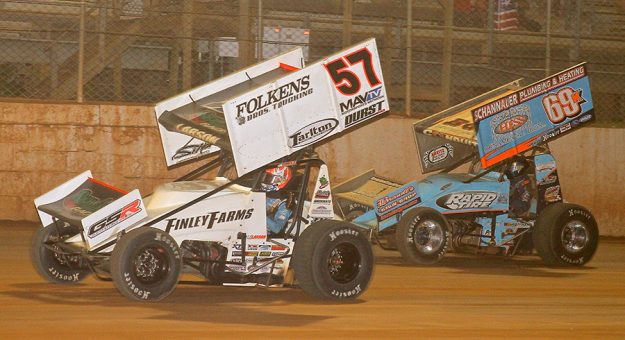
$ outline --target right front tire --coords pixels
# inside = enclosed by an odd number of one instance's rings
[[[597,249],[599,236],[597,224],[591,213],[585,208],[579,205],[564,203],[553,203],[545,208],[539,215],[536,221],[532,235],[534,246],[542,260],[548,265],[557,266],[581,266],[590,261]]]
[[[410,264],[423,265],[429,265],[439,262],[448,250],[450,239],[449,227],[444,217],[437,211],[431,208],[419,207],[407,212],[401,219],[397,227],[396,237],[397,247],[401,254],[404,260]]]
[[[161,230],[149,227],[140,227],[123,235],[113,250],[111,258],[111,276],[116,287],[120,293],[129,299],[143,301],[157,301],[166,297],[174,290],[179,278],[182,265],[181,251],[175,240],[168,234]]]
[[[297,239],[292,260],[292,266],[299,285],[305,292],[317,298],[338,300],[347,299],[354,299],[362,294],[367,288],[372,276],[374,260],[372,248],[368,239],[358,227],[344,221],[328,220],[323,220],[312,224]]]

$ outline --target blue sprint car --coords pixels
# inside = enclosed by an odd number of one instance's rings
[[[377,175],[372,170],[345,182],[333,189],[336,209],[348,220],[361,227],[370,229],[382,247],[397,248],[405,260],[413,264],[435,264],[449,251],[506,255],[538,253],[546,264],[558,266],[582,266],[592,258],[598,246],[598,226],[591,212],[582,206],[565,202],[562,196],[555,158],[551,155],[547,142],[572,131],[594,120],[594,112],[585,63],[581,64],[527,86],[520,88],[518,80],[418,122],[413,126],[423,173],[438,172],[419,181],[402,184]],[[468,164],[468,171],[456,172],[459,167]]]

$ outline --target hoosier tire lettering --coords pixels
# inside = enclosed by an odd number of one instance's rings
[[[78,233],[73,227],[65,226],[58,228],[53,224],[42,228],[38,228],[33,236],[30,251],[31,261],[37,273],[48,282],[60,284],[74,284],[80,282],[89,275],[90,270],[82,265],[82,261],[79,255],[66,255],[56,243],[61,243],[67,238]]]
[[[566,203],[553,203],[544,208],[537,218],[532,234],[534,246],[542,260],[548,265],[555,266],[581,266],[591,260],[598,246],[598,230],[596,222],[591,213],[582,206]]]
[[[354,299],[361,295],[367,288],[372,275],[374,259],[372,250],[368,238],[354,226],[347,222],[332,220],[321,220],[310,225],[300,236],[296,243],[291,263],[300,286],[307,293],[317,298],[326,299]]]
[[[402,217],[397,226],[396,237],[397,247],[405,261],[411,264],[424,265],[434,264],[440,261],[444,256],[448,250],[451,236],[447,222],[444,217],[438,212],[430,208],[423,207],[419,207],[409,211]]]
[[[182,259],[179,246],[171,236],[158,229],[147,227],[139,227],[122,236],[113,250],[111,257],[111,276],[116,287],[121,294],[130,299],[142,301],[157,301],[166,297],[174,290],[178,280],[182,266]]]

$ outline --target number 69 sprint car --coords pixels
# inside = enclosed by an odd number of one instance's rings
[[[598,245],[598,228],[595,219],[585,207],[563,201],[555,159],[550,153],[546,142],[576,130],[594,120],[594,112],[585,63],[581,64],[522,88],[516,81],[420,121],[413,125],[423,173],[440,171],[418,182],[414,181],[404,185],[380,176],[370,171],[335,187],[335,204],[345,219],[364,228],[370,228],[374,236],[385,246],[397,248],[407,262],[415,264],[432,264],[438,262],[448,251],[508,255],[537,253],[547,265],[585,265],[592,257]],[[451,173],[466,162],[471,164],[469,173]]]
[[[168,166],[201,158],[213,157],[207,164],[173,182],[158,186],[151,195],[142,197],[138,190],[127,192],[97,180],[87,171],[36,199],[35,204],[43,225],[34,236],[31,251],[34,267],[41,276],[54,283],[76,283],[91,273],[102,279],[110,278],[122,295],[134,300],[161,300],[173,291],[183,270],[195,271],[212,284],[233,284],[277,286],[294,282],[293,275],[302,289],[314,297],[326,299],[354,299],[366,291],[371,278],[374,260],[370,242],[361,228],[335,218],[327,166],[310,151],[313,144],[385,112],[388,108],[375,41],[369,40],[304,68],[301,48],[292,51],[158,103],[155,112]],[[373,107],[366,116],[345,115],[340,104],[372,92],[375,96],[368,96],[367,107]],[[340,69],[350,74],[353,87],[348,94],[333,80],[338,70],[331,66],[344,58],[350,62]],[[200,176],[218,168],[217,178],[200,180]],[[232,180],[221,177],[234,167],[236,174]]]

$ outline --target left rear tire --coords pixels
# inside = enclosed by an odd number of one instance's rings
[[[45,227],[38,228],[33,236],[30,251],[32,264],[38,274],[43,278],[50,282],[60,284],[74,284],[80,282],[89,275],[90,270],[82,265],[80,255],[66,255],[57,244],[78,233],[73,227],[66,225],[58,227],[53,223]]]

